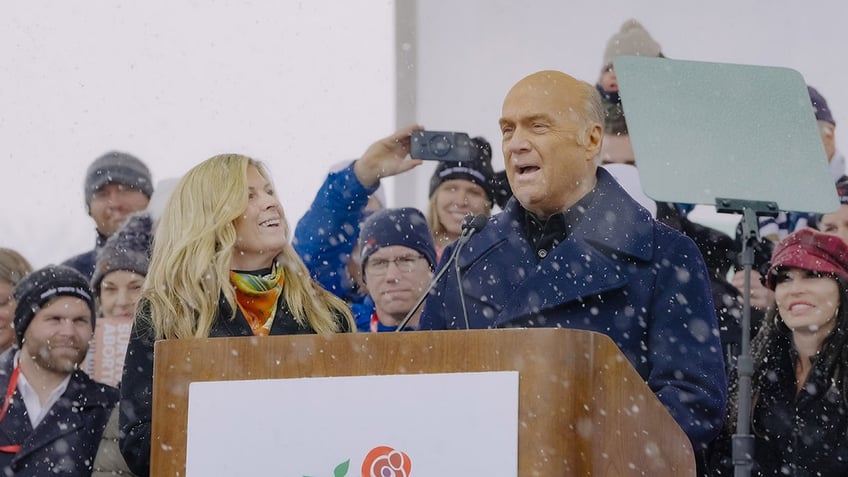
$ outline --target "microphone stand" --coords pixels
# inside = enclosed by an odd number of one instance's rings
[[[412,309],[407,314],[399,324],[395,331],[399,332],[403,330],[416,312],[423,303],[429,294],[448,269],[452,261],[455,262],[460,250],[473,234],[479,229],[472,226],[475,216],[467,215],[463,223],[461,235],[457,240],[457,244],[446,262],[425,291],[420,297]]]
[[[454,267],[456,276],[460,302],[462,306],[463,317],[466,328],[467,331],[470,327],[466,305],[464,299],[464,293],[462,284],[461,279],[460,269],[458,260],[454,260]]]
[[[750,433],[753,360],[751,353],[750,338],[751,319],[750,314],[750,297],[751,273],[754,261],[754,245],[758,239],[759,215],[776,216],[779,210],[776,202],[767,202],[716,198],[716,211],[724,213],[741,213],[742,237],[741,263],[744,271],[743,308],[741,328],[741,347],[737,362],[738,388],[738,409],[736,433],[732,437],[732,459],[735,477],[750,477],[753,464],[754,444],[754,436]]]

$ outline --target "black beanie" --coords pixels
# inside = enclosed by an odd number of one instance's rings
[[[97,259],[93,276],[91,282],[91,287],[95,296],[100,296],[100,285],[104,277],[112,271],[121,270],[137,273],[142,276],[147,275],[150,258],[149,251],[152,240],[152,218],[148,212],[139,212],[129,216],[121,228],[108,238],[105,244],[97,253]]]
[[[365,270],[367,260],[371,255],[382,247],[395,245],[408,247],[421,253],[430,263],[431,268],[435,268],[437,264],[435,249],[430,231],[423,213],[415,208],[408,207],[404,208],[385,209],[371,213],[363,223],[359,238],[360,254],[363,271]]]
[[[69,267],[61,265],[49,265],[31,273],[18,283],[14,290],[14,296],[17,303],[14,316],[14,325],[18,346],[22,344],[24,335],[35,314],[48,302],[59,296],[70,296],[80,298],[88,304],[91,314],[92,330],[95,324],[95,306],[93,296],[87,279],[79,272]]]
[[[490,203],[494,203],[494,192],[492,184],[494,173],[491,162],[492,154],[491,144],[482,137],[471,138],[471,160],[467,162],[440,162],[431,177],[429,194],[431,198],[438,187],[447,180],[458,179],[468,180],[482,187],[485,191]]]

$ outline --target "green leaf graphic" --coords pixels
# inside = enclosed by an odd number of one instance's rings
[[[349,467],[350,463],[350,459],[348,459],[348,460],[338,465],[334,470],[334,477],[345,477],[347,474]]]

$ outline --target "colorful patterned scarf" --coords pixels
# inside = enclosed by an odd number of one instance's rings
[[[283,270],[275,264],[269,275],[261,276],[249,273],[230,271],[230,280],[235,289],[237,302],[239,307],[256,336],[265,336],[269,335],[277,307],[278,301],[283,288],[284,278]]]

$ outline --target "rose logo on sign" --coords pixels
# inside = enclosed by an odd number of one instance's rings
[[[387,446],[378,446],[371,450],[366,456],[362,464],[361,473],[362,477],[409,477],[411,473],[411,460],[407,454]]]
[[[411,477],[411,460],[407,454],[387,446],[378,446],[369,451],[362,462],[361,477]],[[334,477],[346,477],[350,464],[350,459],[334,467]]]

